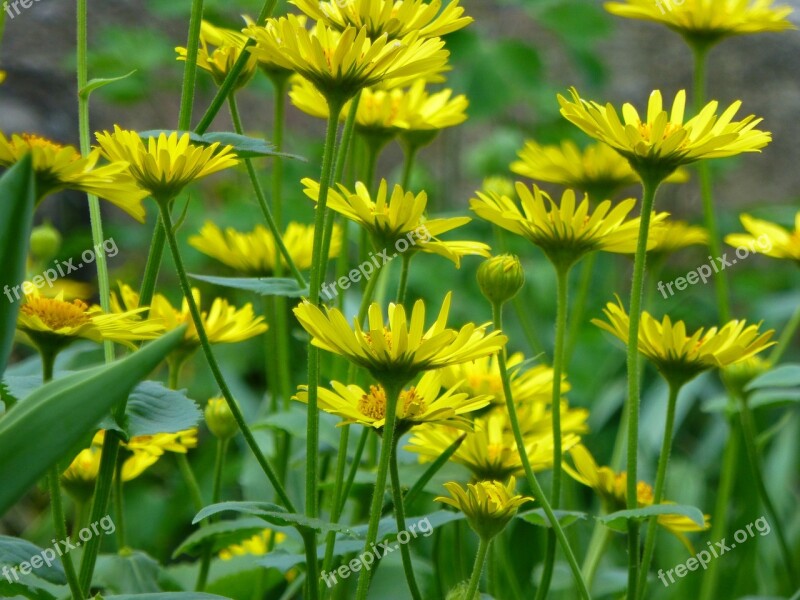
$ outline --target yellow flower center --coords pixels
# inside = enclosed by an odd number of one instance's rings
[[[82,301],[77,299],[72,302],[68,302],[56,299],[33,296],[27,298],[26,303],[20,309],[25,315],[36,316],[48,327],[53,330],[58,330],[64,328],[75,328],[89,322],[90,318],[87,313],[88,305]]]
[[[383,387],[372,385],[368,393],[363,395],[359,401],[358,408],[361,413],[370,418],[377,420],[384,419],[386,411],[386,396]],[[426,404],[423,398],[417,392],[413,386],[407,390],[400,393],[400,404],[398,418],[404,418],[416,416],[422,414],[426,411]]]
[[[661,139],[657,140],[652,140],[652,128],[649,123],[639,122],[639,131],[645,141],[652,143],[666,140],[669,137],[674,133],[682,128],[682,125],[680,125],[668,122],[663,131]]]
[[[56,152],[62,149],[63,146],[35,134],[24,133],[20,136],[25,142],[25,143],[31,147],[38,147],[52,150]]]
[[[385,344],[388,349],[392,349],[392,336],[391,331],[384,327],[383,335]],[[371,332],[367,332],[363,334],[366,342],[374,349],[373,338]]]
[[[468,376],[467,380],[467,384],[472,391],[477,395],[489,394],[494,396],[498,396],[502,397],[503,388],[502,387],[502,380],[498,374],[485,373],[487,374],[473,374]]]

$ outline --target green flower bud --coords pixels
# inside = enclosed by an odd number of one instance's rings
[[[478,267],[477,277],[479,285],[484,296],[493,304],[502,304],[512,299],[524,285],[525,277],[523,268],[518,257],[513,255],[501,255],[486,260]]]
[[[224,398],[213,398],[208,401],[204,414],[207,426],[213,435],[219,439],[224,440],[233,438],[239,430],[238,425],[227,403]]]
[[[755,356],[730,365],[722,369],[722,376],[727,385],[745,397],[745,388],[753,379],[766,372],[771,368],[771,364],[767,361]]]
[[[62,235],[49,222],[34,228],[31,233],[30,240],[30,253],[35,260],[42,262],[48,262],[55,257],[60,249],[62,241]]]

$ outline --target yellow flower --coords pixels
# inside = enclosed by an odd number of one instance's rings
[[[689,336],[684,321],[673,322],[666,314],[661,323],[646,312],[642,312],[639,332],[638,351],[650,360],[667,380],[682,383],[708,369],[725,367],[753,356],[774,344],[769,341],[775,331],[759,332],[760,325],[747,325],[744,320],[732,320],[720,328],[712,327],[705,331],[702,327]],[[604,310],[608,322],[597,319],[591,320],[595,325],[611,333],[627,344],[629,329],[629,317],[618,298],[618,304],[609,302]]]
[[[651,254],[669,254],[692,245],[708,245],[708,233],[704,227],[694,226],[682,221],[672,221],[665,219],[657,226],[652,228],[648,236],[654,241],[654,245],[648,249]]]
[[[779,225],[763,220],[756,219],[747,214],[741,214],[740,219],[742,224],[748,233],[731,234],[725,237],[725,243],[735,247],[744,247],[767,256],[782,259],[789,259],[800,263],[800,211],[795,216],[794,231],[789,231]]]
[[[261,556],[266,555],[269,551],[271,546],[281,543],[286,539],[286,535],[281,532],[275,532],[269,529],[264,529],[263,531],[254,535],[238,544],[233,544],[224,549],[219,552],[219,557],[223,560],[229,560],[236,556],[244,556],[248,555]]]
[[[577,445],[569,451],[575,465],[574,469],[565,462],[563,466],[565,471],[575,480],[591,488],[600,496],[604,503],[607,511],[621,510],[626,508],[626,494],[627,472],[615,473],[609,466],[599,467],[590,453],[583,445]],[[678,537],[688,548],[692,548],[683,533],[701,531],[709,528],[709,516],[705,514],[705,526],[701,527],[688,517],[680,515],[658,515],[657,523]],[[653,505],[653,487],[640,480],[637,484],[637,499],[639,508]],[[673,502],[664,501],[660,504],[673,504]]]
[[[500,227],[525,238],[542,249],[555,264],[569,266],[586,253],[599,250],[621,253],[634,253],[638,236],[639,218],[625,220],[637,202],[631,197],[614,205],[608,200],[600,202],[591,214],[587,194],[576,206],[576,194],[571,190],[564,191],[559,206],[549,195],[534,184],[532,193],[528,187],[518,181],[516,190],[521,202],[522,210],[507,196],[477,192],[477,198],[471,200],[470,207],[478,216]],[[652,219],[656,223],[667,215],[663,212],[661,217]]]
[[[217,85],[221,85],[236,62],[244,49],[247,37],[236,31],[219,28],[204,20],[201,25],[200,45],[198,49],[197,66],[212,75]],[[235,89],[245,86],[254,75],[258,63],[254,56],[250,55],[235,84]],[[186,61],[187,55],[187,49],[183,47],[175,47],[179,61]],[[213,51],[209,51],[208,44],[218,46]]]
[[[794,11],[788,6],[774,6],[774,0],[686,0],[679,2],[672,0],[625,0],[618,2],[607,2],[605,7],[609,12],[618,16],[655,22],[664,25],[693,42],[710,45],[730,36],[767,32],[777,32],[796,28],[785,18]]]
[[[640,182],[640,178],[627,160],[605,143],[590,144],[583,151],[573,141],[564,141],[559,145],[542,146],[534,141],[527,141],[523,149],[518,152],[519,160],[511,164],[510,168],[512,172],[531,179],[543,181],[577,189],[588,193],[591,199],[597,201],[612,198],[616,192],[623,188]],[[667,181],[676,183],[688,181],[688,172],[681,170],[674,173]]]
[[[252,306],[249,302],[240,309],[230,305],[226,299],[215,298],[209,311],[200,313],[210,343],[236,343],[264,333],[267,329],[267,325],[261,316],[256,317]],[[150,307],[150,319],[154,319],[163,324],[167,331],[171,331],[183,325],[187,326],[183,350],[194,350],[201,344],[186,300],[183,300],[180,310],[176,308],[161,294],[155,294]],[[138,294],[127,285],[123,284],[120,288],[119,295],[112,293],[111,303],[112,311],[117,312],[138,308],[139,300]],[[192,292],[198,307],[202,307],[200,291],[194,288]]]
[[[268,276],[274,274],[278,249],[271,231],[258,224],[253,231],[245,233],[228,227],[223,232],[217,224],[208,220],[198,234],[189,238],[190,245],[205,254],[240,272],[255,276]],[[292,222],[287,227],[282,239],[295,265],[301,270],[310,269],[314,230],[313,226]],[[331,240],[330,258],[338,256],[342,243],[342,227],[335,226]],[[283,266],[287,267],[286,261],[282,259]]]
[[[124,443],[124,447],[135,453],[148,454],[155,457],[161,457],[166,452],[184,454],[188,453],[189,449],[196,448],[198,441],[196,428],[193,428],[174,433],[161,433],[153,435],[144,435],[131,438],[128,442]]]
[[[91,307],[81,300],[68,302],[63,299],[63,293],[51,299],[35,293],[25,296],[17,321],[17,329],[26,335],[35,346],[42,348],[60,349],[79,339],[86,339],[98,343],[109,341],[122,344],[132,348],[137,347],[133,342],[157,338],[165,332],[164,324],[156,319],[141,320],[140,315],[147,309],[135,309],[105,314],[99,306]]]
[[[312,343],[318,348],[344,356],[354,363],[368,369],[381,384],[408,383],[419,373],[469,361],[497,352],[508,339],[498,331],[486,332],[486,325],[478,326],[470,323],[458,330],[447,328],[447,321],[451,300],[451,293],[447,293],[436,322],[425,331],[425,305],[421,299],[415,303],[409,320],[402,305],[389,304],[388,323],[384,322],[379,303],[372,303],[369,309],[367,331],[363,331],[360,324],[354,320],[354,327],[350,326],[342,313],[333,307],[324,311],[305,300],[293,310],[303,328],[312,336]]]
[[[402,431],[406,431],[412,427],[425,423],[439,424],[467,430],[471,430],[471,421],[464,415],[487,406],[489,402],[489,396],[475,396],[465,393],[458,392],[456,387],[451,387],[442,392],[441,375],[435,371],[429,371],[422,376],[418,383],[402,391],[397,406],[397,428]],[[333,390],[319,388],[319,407],[325,411],[343,418],[342,425],[355,423],[381,430],[385,424],[386,402],[386,392],[381,385],[371,385],[368,392],[355,384],[347,385],[334,381],[330,384]],[[302,386],[295,399],[307,403],[307,386]]]
[[[347,27],[341,33],[320,22],[310,32],[294,14],[276,19],[270,19],[264,27],[251,25],[244,32],[257,41],[252,51],[256,57],[264,56],[283,68],[295,71],[313,83],[327,99],[343,103],[352,97],[360,90],[386,80],[419,76],[444,69],[449,53],[443,49],[444,42],[438,38],[426,39],[415,37],[390,42],[386,35],[370,41],[366,28]]]
[[[162,134],[157,138],[148,138],[147,146],[136,132],[124,130],[115,125],[113,133],[105,132],[95,134],[104,156],[113,161],[123,161],[129,164],[128,171],[139,186],[159,202],[165,202],[173,199],[189,183],[217,172],[238,165],[238,160],[231,146],[220,147],[219,143],[203,146],[191,143],[189,133],[179,135],[176,131],[169,135]]]
[[[141,222],[144,222],[145,210],[141,202],[147,194],[141,191],[127,172],[128,162],[113,159],[109,165],[97,166],[101,153],[95,150],[83,158],[77,149],[71,146],[64,146],[38,136],[29,134],[13,135],[10,140],[0,133],[0,167],[10,167],[27,154],[31,153],[35,175],[37,204],[48,195],[64,189],[70,189],[94,195],[110,202]]]
[[[515,479],[513,475],[506,486],[498,481],[482,481],[472,484],[467,484],[466,489],[454,481],[443,484],[452,497],[436,497],[435,501],[445,503],[463,512],[471,528],[485,541],[490,540],[502,531],[508,523],[516,514],[520,506],[534,500],[515,493]]]
[[[418,34],[421,38],[439,37],[463,28],[474,21],[471,17],[463,16],[464,9],[458,5],[460,0],[453,0],[441,10],[442,4],[441,0],[370,0],[292,0],[292,3],[311,18],[322,21],[334,28],[344,30],[349,27],[365,27],[370,38],[375,39],[385,34],[391,39],[402,38],[409,34]]]
[[[678,91],[669,113],[663,109],[661,91],[655,90],[650,96],[645,120],[629,102],[622,106],[623,122],[610,102],[606,106],[582,99],[575,88],[571,88],[571,100],[558,96],[562,115],[588,135],[609,145],[630,161],[633,168],[639,172],[643,169],[656,172],[659,177],[670,175],[677,167],[703,159],[729,157],[745,152],[757,152],[771,141],[771,134],[755,128],[762,120],[751,115],[740,121],[732,121],[741,106],[741,101],[734,102],[721,115],[717,115],[718,101],[709,102],[697,115],[685,122],[684,117],[686,95],[684,90]]]
[[[383,179],[373,200],[366,186],[358,182],[354,194],[340,184],[338,191],[332,187],[329,191],[328,207],[365,228],[371,236],[376,250],[406,252],[413,253],[419,251],[440,255],[452,261],[458,268],[462,256],[469,255],[490,256],[490,248],[484,243],[468,241],[440,241],[437,236],[468,223],[471,219],[467,217],[436,219],[426,219],[427,194],[423,191],[415,196],[412,192],[406,192],[399,185],[395,185],[390,196],[387,181]],[[319,183],[306,177],[303,181],[306,195],[316,202],[319,195]],[[400,248],[401,242],[405,249]]]

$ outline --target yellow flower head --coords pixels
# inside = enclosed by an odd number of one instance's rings
[[[563,141],[560,146],[554,145],[544,146],[532,141],[527,141],[523,149],[518,152],[519,160],[511,164],[510,168],[512,172],[528,178],[556,184],[586,192],[592,200],[598,201],[612,198],[616,192],[623,188],[640,182],[640,178],[627,160],[605,143],[590,144],[583,151],[573,141]],[[676,183],[684,182],[689,179],[687,171],[677,171],[667,180]]]
[[[326,98],[344,103],[360,90],[386,80],[422,76],[431,72],[439,72],[444,68],[449,54],[444,48],[444,42],[438,38],[424,39],[416,36],[390,42],[385,35],[374,40],[370,39],[366,28],[347,27],[340,33],[320,21],[313,30],[308,30],[296,16],[289,15],[278,19],[270,19],[264,27],[250,26],[244,31],[257,42],[252,50],[256,57],[264,56],[280,66],[298,73],[313,83]]]
[[[254,535],[238,544],[233,544],[224,549],[219,552],[219,557],[223,560],[229,560],[236,556],[262,556],[267,554],[271,546],[282,543],[287,537],[283,532],[275,532],[269,529],[264,529],[263,531]]]
[[[618,16],[644,20],[662,24],[685,37],[689,42],[708,46],[730,36],[768,32],[777,32],[795,28],[786,18],[794,11],[788,6],[774,6],[774,0],[685,0],[679,3],[674,0],[626,0],[604,4],[607,11]]]
[[[555,264],[570,265],[587,253],[598,250],[621,253],[634,253],[638,235],[639,218],[625,220],[637,202],[632,197],[614,205],[608,200],[601,202],[591,213],[587,194],[578,205],[574,191],[565,190],[559,205],[545,192],[534,184],[533,191],[519,181],[515,188],[521,201],[522,210],[507,196],[477,192],[477,198],[471,200],[470,207],[478,216],[496,225],[523,237],[541,248]]]
[[[212,75],[217,85],[222,84],[243,51],[248,37],[236,31],[219,28],[204,20],[201,25],[200,45],[198,49],[197,66]],[[235,84],[235,90],[244,87],[254,75],[258,63],[254,56],[250,55]],[[183,47],[175,47],[179,61],[186,61],[187,55],[187,49]],[[209,44],[217,47],[209,51]]]
[[[159,202],[168,201],[178,195],[185,186],[196,180],[237,165],[238,160],[231,146],[221,147],[219,143],[203,146],[191,143],[189,134],[185,133],[179,136],[177,132],[168,135],[162,134],[157,138],[148,138],[147,145],[136,132],[125,130],[116,125],[113,132],[96,133],[96,137],[103,155],[112,161],[123,161],[128,163],[128,171],[139,186]]]
[[[486,332],[486,325],[478,326],[470,323],[458,330],[447,328],[447,321],[451,300],[451,293],[447,293],[436,322],[425,331],[425,306],[422,300],[416,301],[409,320],[403,305],[389,304],[388,322],[384,322],[380,305],[372,302],[368,312],[368,327],[366,332],[356,320],[352,328],[342,313],[333,307],[324,311],[305,300],[293,310],[303,328],[312,336],[312,343],[319,348],[345,357],[370,371],[381,384],[407,383],[422,371],[432,370],[476,359],[496,352],[505,345],[507,337],[498,331]]]
[[[148,454],[157,458],[162,456],[166,452],[184,454],[188,453],[189,449],[196,448],[198,441],[196,428],[193,428],[173,433],[162,433],[151,435],[144,435],[131,438],[128,442],[124,443],[125,448],[135,453]]]
[[[349,27],[365,28],[369,37],[374,40],[385,34],[391,39],[402,38],[409,34],[418,34],[421,38],[439,37],[466,27],[474,20],[470,17],[464,16],[464,8],[459,6],[459,0],[453,0],[442,9],[442,0],[433,0],[429,2],[425,0],[291,0],[295,5],[312,19],[323,21],[330,26],[342,31]]]
[[[400,431],[405,431],[417,425],[425,423],[439,424],[467,430],[472,428],[471,422],[465,415],[489,405],[489,396],[471,396],[470,394],[458,392],[455,386],[442,391],[442,378],[438,371],[429,371],[424,374],[416,385],[411,386],[401,392],[397,407],[397,426]],[[380,430],[384,428],[387,398],[384,388],[379,385],[372,385],[367,392],[355,384],[347,385],[334,381],[330,384],[333,390],[319,388],[319,405],[322,410],[343,418],[342,425],[355,423]],[[302,402],[307,402],[307,386],[301,386],[296,399]]]
[[[147,194],[139,189],[134,181],[127,172],[128,162],[112,159],[111,165],[97,166],[101,153],[95,150],[84,158],[77,149],[71,146],[64,146],[38,136],[29,134],[13,135],[9,141],[0,131],[0,167],[10,167],[27,154],[31,154],[35,173],[36,195],[37,204],[48,195],[64,189],[69,189],[95,195],[110,202],[141,222],[144,222],[145,210],[141,202]]]
[[[571,100],[558,96],[562,115],[588,135],[609,145],[630,161],[633,168],[639,172],[644,169],[665,177],[679,167],[702,159],[729,157],[745,152],[757,152],[771,141],[771,134],[754,128],[763,120],[751,115],[739,121],[733,120],[741,105],[741,101],[734,102],[721,115],[717,114],[719,102],[711,101],[695,116],[684,123],[686,94],[684,90],[677,92],[670,113],[663,109],[661,91],[653,91],[650,96],[645,120],[629,102],[622,106],[622,122],[615,108],[609,103],[605,106],[582,99],[575,88],[571,88]]]
[[[203,324],[208,335],[210,343],[236,343],[264,333],[267,329],[267,325],[261,316],[255,316],[252,305],[248,303],[240,309],[230,305],[226,299],[215,298],[209,311],[201,313]],[[193,322],[187,300],[183,300],[180,310],[176,308],[161,294],[155,294],[150,309],[150,319],[154,319],[163,324],[167,331],[171,331],[183,325],[187,326],[183,350],[194,350],[201,344]],[[111,303],[112,311],[117,312],[138,308],[139,300],[138,294],[127,285],[121,284],[119,295],[112,294]],[[201,307],[201,296],[199,290],[193,288],[192,292],[197,305]]]
[[[713,368],[722,368],[753,356],[774,344],[769,341],[775,331],[759,332],[760,325],[747,325],[745,321],[733,320],[720,328],[712,327],[705,331],[702,327],[689,336],[684,321],[673,322],[666,314],[661,323],[646,312],[642,312],[639,332],[638,351],[650,360],[667,380],[682,383],[691,379],[703,371]],[[618,298],[618,303],[608,303],[604,311],[608,322],[597,319],[591,320],[595,325],[611,333],[627,344],[629,328],[629,317]]]
[[[253,231],[247,233],[228,228],[223,232],[217,224],[211,221],[206,221],[199,234],[189,238],[190,245],[205,254],[242,273],[254,276],[269,276],[274,274],[278,250],[272,232],[258,224]],[[297,268],[303,270],[310,268],[314,231],[313,226],[292,222],[287,227],[282,239]],[[342,227],[335,226],[331,240],[330,258],[338,256],[342,243]],[[289,267],[283,258],[282,266]]]
[[[669,254],[693,245],[708,245],[708,233],[704,227],[691,225],[682,221],[672,221],[665,219],[659,225],[651,229],[649,236],[655,243],[649,248],[649,252],[653,254]]]
[[[403,190],[399,185],[395,185],[390,196],[387,180],[382,180],[373,200],[365,184],[356,183],[355,194],[340,185],[338,190],[329,189],[328,207],[360,225],[368,231],[377,250],[408,252],[419,251],[441,255],[460,266],[460,257],[467,255],[490,256],[490,249],[485,243],[466,241],[441,241],[436,237],[471,221],[468,217],[461,217],[438,219],[426,219],[427,195],[424,191],[416,195]],[[319,196],[319,183],[307,178],[302,181],[306,195],[316,202]]]
[[[790,231],[779,225],[763,220],[756,219],[747,214],[741,214],[740,219],[742,224],[748,233],[731,234],[725,237],[725,243],[735,247],[744,247],[751,251],[761,253],[774,258],[787,259],[800,263],[800,211],[795,216],[794,230]]]
[[[576,445],[569,452],[575,465],[573,469],[566,461],[563,466],[565,471],[575,480],[593,489],[601,498],[609,511],[626,509],[627,472],[616,473],[608,466],[599,467],[590,453],[583,445]],[[689,532],[703,531],[709,528],[709,516],[705,514],[705,526],[701,527],[688,517],[680,515],[658,515],[657,523],[675,535],[688,547],[691,547],[683,534]],[[654,496],[652,486],[640,480],[637,484],[637,499],[639,508],[647,507],[652,505]],[[663,501],[662,504],[673,504],[668,501]]]
[[[147,309],[134,309],[105,314],[99,306],[91,307],[81,300],[65,301],[62,293],[51,299],[35,293],[25,296],[17,321],[17,329],[26,335],[33,344],[40,348],[60,349],[79,339],[87,339],[97,343],[108,341],[123,344],[132,348],[137,346],[132,342],[154,339],[163,334],[165,329],[164,324],[157,319],[142,320],[139,315]]]
[[[451,497],[437,497],[434,501],[443,502],[463,512],[471,528],[479,535],[482,540],[487,541],[499,534],[516,514],[520,506],[534,500],[515,493],[515,479],[513,475],[506,486],[498,481],[480,481],[473,484],[468,484],[465,489],[455,482],[449,482],[444,484]]]

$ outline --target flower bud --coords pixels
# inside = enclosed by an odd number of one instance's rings
[[[219,439],[226,440],[234,437],[238,431],[238,425],[227,403],[224,398],[213,398],[208,401],[204,414],[207,426],[213,435]]]
[[[53,227],[49,222],[43,225],[33,228],[30,238],[30,252],[35,261],[48,262],[55,257],[60,249],[62,241],[62,237],[58,230]]]
[[[766,372],[771,368],[771,364],[767,361],[758,357],[754,356],[727,366],[722,369],[722,377],[728,386],[743,396],[746,396],[745,392],[745,388],[753,379]]]
[[[493,304],[502,304],[512,299],[520,290],[524,286],[525,276],[523,268],[517,256],[507,254],[490,258],[483,262],[478,269],[477,276],[479,285],[484,296]]]

